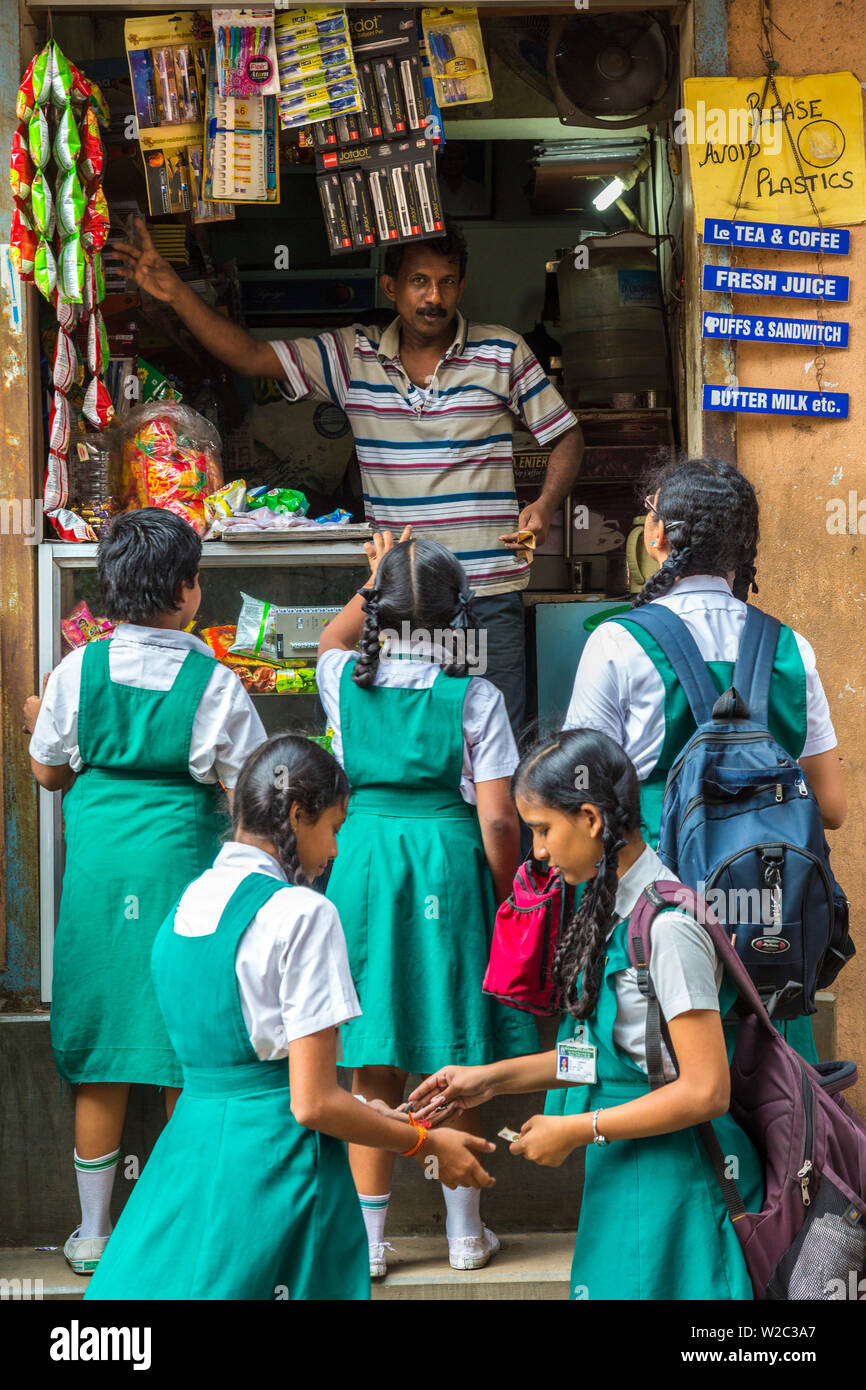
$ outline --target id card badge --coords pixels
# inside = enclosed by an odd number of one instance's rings
[[[573,1083],[595,1084],[597,1080],[597,1047],[581,1040],[571,1040],[557,1044],[557,1079]]]

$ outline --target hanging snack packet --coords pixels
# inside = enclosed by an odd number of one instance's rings
[[[91,374],[100,375],[106,370],[110,355],[107,333],[101,313],[97,310],[91,314],[88,325],[87,364]]]
[[[81,141],[72,108],[67,105],[58,116],[53,148],[54,157],[59,168],[65,172],[73,169],[81,149]]]
[[[61,111],[69,106],[73,85],[73,79],[70,62],[54,42],[53,47],[53,66],[51,92],[51,98],[53,105]]]
[[[50,451],[65,457],[69,446],[71,430],[71,411],[67,397],[59,390],[55,389],[49,419],[49,447]]]
[[[110,228],[107,200],[101,187],[97,187],[95,192],[86,205],[83,217],[81,231],[82,243],[87,253],[102,250],[107,240]]]
[[[65,237],[72,236],[80,231],[83,220],[86,202],[76,170],[74,168],[64,175],[57,189],[57,219],[61,234]]]
[[[35,167],[41,170],[47,166],[51,156],[51,148],[49,130],[45,113],[41,107],[36,107],[28,122],[27,131],[28,146],[31,158]]]
[[[99,121],[104,127],[108,127],[110,123],[110,110],[103,94],[99,86],[95,81],[82,78],[89,91],[89,101],[96,113]]]
[[[62,241],[58,269],[58,279],[59,297],[66,302],[82,303],[85,268],[85,258],[80,236],[74,235]]]
[[[18,91],[16,105],[16,113],[20,122],[28,122],[36,104],[33,84],[33,73],[36,60],[35,55],[26,70]]]
[[[57,267],[54,255],[49,242],[41,237],[36,246],[34,259],[33,278],[40,292],[46,300],[50,300],[54,294],[57,283]]]
[[[37,238],[29,219],[21,208],[15,207],[10,234],[10,259],[21,280],[32,282],[34,278],[35,259],[37,247]]]
[[[10,159],[10,183],[13,196],[25,202],[30,196],[35,170],[28,148],[26,129],[22,124],[13,136]]]
[[[45,174],[40,169],[34,176],[31,192],[31,203],[33,223],[36,230],[43,235],[50,235],[53,206],[53,201],[49,181]]]
[[[115,412],[111,398],[103,383],[98,377],[94,377],[91,381],[85,394],[82,412],[86,420],[97,429],[102,429],[114,418]]]
[[[57,337],[53,367],[53,383],[56,389],[67,396],[71,386],[78,380],[79,372],[79,361],[77,349],[74,340],[64,329],[59,327]]]
[[[104,153],[96,113],[89,105],[85,112],[83,128],[81,134],[81,151],[78,164],[79,173],[85,184],[101,175],[104,167]]]
[[[65,506],[68,499],[68,474],[66,456],[50,451],[48,457],[43,488],[43,508],[46,513]]]
[[[50,41],[37,56],[34,62],[32,77],[33,91],[36,103],[40,107],[46,105],[51,99],[54,68],[54,44]]]
[[[73,332],[76,326],[78,313],[78,304],[61,300],[59,293],[55,290],[53,305],[59,328],[66,332]]]

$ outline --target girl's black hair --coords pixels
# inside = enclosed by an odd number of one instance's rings
[[[755,558],[759,534],[759,509],[754,487],[738,469],[720,460],[700,457],[669,463],[646,480],[643,489],[651,497],[657,493],[655,507],[664,524],[671,551],[660,570],[650,577],[631,605],[636,608],[669,592],[678,578],[689,575],[734,575],[733,593],[746,602],[751,589],[757,593]]]
[[[380,632],[390,629],[400,635],[404,622],[412,630],[464,632],[475,626],[470,592],[465,571],[454,555],[437,542],[421,538],[396,543],[380,563],[373,588],[359,590],[364,596],[365,623],[359,645],[360,654],[354,664],[352,679],[364,689],[373,684],[380,655]],[[452,645],[452,657],[442,668],[447,675],[465,676],[470,670],[465,651],[461,660],[456,641]]]
[[[290,884],[304,885],[308,882],[300,864],[295,833],[290,826],[290,811],[293,803],[297,803],[307,821],[315,821],[326,810],[349,796],[349,784],[344,770],[333,756],[317,744],[302,736],[280,734],[271,737],[248,758],[241,771],[235,789],[232,810],[233,831],[236,835],[239,829],[273,842],[278,858]]]
[[[202,549],[202,539],[187,522],[173,513],[159,508],[147,508],[118,515],[99,543],[97,551],[97,566],[105,611],[111,620],[146,624],[147,619],[178,610],[177,590],[180,583],[193,584],[199,569]]]
[[[596,865],[597,873],[588,883],[576,911],[559,938],[552,965],[552,979],[562,990],[564,1007],[574,1018],[585,1019],[593,1013],[597,1002],[608,933],[614,919],[619,853],[630,834],[639,828],[641,816],[637,775],[630,759],[615,741],[600,731],[579,729],[563,732],[536,745],[523,756],[512,778],[510,793],[573,816],[588,802],[597,808],[603,818],[602,854]]]

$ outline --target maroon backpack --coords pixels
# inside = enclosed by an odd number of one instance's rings
[[[856,1065],[848,1061],[808,1065],[774,1028],[756,989],[718,919],[700,897],[679,882],[659,881],[645,889],[630,917],[627,929],[629,956],[637,970],[639,987],[648,1000],[646,1035],[648,1073],[652,1089],[665,1083],[661,1049],[662,1036],[675,1063],[675,1057],[648,971],[652,923],[660,910],[673,904],[695,916],[706,927],[726,971],[739,990],[730,1021],[737,1022],[737,1037],[731,1065],[731,1114],[755,1146],[764,1171],[764,1199],[760,1211],[747,1213],[735,1183],[726,1175],[724,1157],[711,1123],[699,1127],[747,1263],[757,1300],[839,1300],[866,1296],[861,1277],[866,1267],[866,1125],[838,1092],[857,1081]]]
[[[497,911],[489,961],[482,985],[482,991],[511,1006],[543,1017],[560,1013],[560,991],[552,982],[550,972],[558,937],[563,923],[574,910],[574,889],[567,886],[562,879],[545,868],[540,869],[530,857],[520,866],[509,898]]]

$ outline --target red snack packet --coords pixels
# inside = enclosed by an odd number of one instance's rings
[[[114,625],[106,618],[93,617],[85,600],[81,600],[61,622],[60,626],[64,638],[71,648],[81,647],[92,641],[106,640],[114,634]],[[75,516],[74,512],[69,514]]]
[[[59,390],[55,390],[49,420],[49,448],[51,452],[65,457],[68,450],[71,430],[71,415],[69,403],[65,395]]]
[[[63,541],[93,542],[97,539],[91,527],[79,516],[74,512],[65,508],[57,508],[45,513],[60,537]],[[105,633],[109,637],[112,633]]]
[[[235,639],[237,631],[236,625],[223,625],[210,627],[202,630],[201,635],[202,639],[213,651],[218,660],[225,661],[229,650]]]
[[[73,384],[77,379],[79,363],[78,354],[74,341],[64,329],[59,327],[53,365],[53,384],[57,390],[66,395]]]
[[[89,104],[82,119],[81,140],[81,151],[78,163],[80,176],[83,183],[89,184],[91,180],[100,176],[104,166],[104,153],[96,113]]]
[[[82,411],[85,419],[97,429],[103,429],[116,414],[110,396],[103,383],[98,377],[93,377],[86,391]]]
[[[18,91],[16,106],[16,113],[19,121],[24,122],[28,121],[33,112],[36,102],[33,86],[33,70],[37,55],[35,55],[28,65]]]
[[[88,254],[102,249],[107,241],[110,227],[108,207],[104,192],[100,186],[87,203],[81,229],[81,239],[83,247]]]
[[[26,214],[21,208],[15,207],[10,234],[10,259],[21,280],[27,282],[34,282],[34,274],[35,258],[38,239]]]
[[[26,127],[22,124],[13,136],[10,159],[10,183],[13,195],[17,198],[26,201],[30,196],[35,169],[29,151]]]
[[[71,101],[77,105],[89,103],[92,93],[91,84],[81,71],[70,61],[69,67],[72,78]]]
[[[43,508],[46,514],[53,512],[64,506],[68,496],[68,476],[66,456],[50,451],[48,457],[43,488]]]

